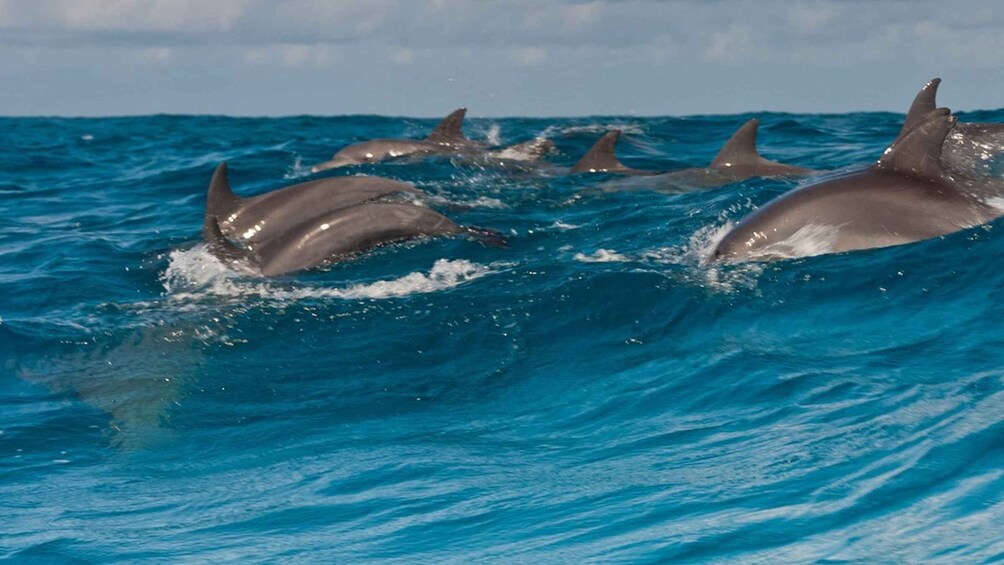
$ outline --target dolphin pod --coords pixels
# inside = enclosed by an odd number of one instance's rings
[[[974,136],[1004,134],[1004,123],[962,123],[945,108],[937,108],[935,99],[940,78],[929,81],[915,97],[898,136],[873,165],[861,170],[818,178],[768,202],[732,227],[704,260],[705,264],[757,261],[885,247],[913,242],[977,226],[1004,215],[1004,211],[979,198],[982,186],[949,174],[942,163],[942,148],[948,135]],[[387,243],[411,239],[464,234],[490,245],[506,245],[499,232],[462,226],[436,211],[415,202],[426,194],[411,184],[374,176],[334,177],[302,183],[251,197],[239,197],[230,189],[225,162],[213,174],[207,197],[202,233],[209,249],[223,261],[241,261],[263,276],[281,275],[336,262]],[[623,165],[615,153],[621,130],[608,131],[568,172],[572,174],[603,173],[677,181],[700,186],[718,186],[756,177],[796,177],[816,171],[763,158],[755,146],[760,121],[754,118],[741,125],[707,166],[670,171],[642,170]],[[447,155],[475,159],[506,159],[505,151],[495,152],[465,137],[461,130],[466,110],[462,108],[447,116],[425,140],[374,140],[344,147],[330,161],[314,167],[315,171],[412,155]],[[551,148],[551,143],[538,140],[510,148],[537,158]]]

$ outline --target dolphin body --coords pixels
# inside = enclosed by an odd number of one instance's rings
[[[234,194],[228,180],[226,163],[220,163],[212,178],[207,198],[206,217],[218,218],[219,228],[224,235],[252,244],[257,243],[276,237],[295,225],[327,213],[397,194],[423,196],[423,192],[409,184],[385,178],[368,176],[336,177],[298,184],[249,198],[241,198]]]
[[[500,159],[503,166],[510,161],[522,161],[535,160],[553,148],[553,143],[546,140],[535,140],[499,150],[490,151],[484,143],[472,141],[463,134],[462,127],[467,108],[459,108],[443,119],[426,139],[419,140],[399,139],[377,139],[350,145],[340,150],[328,161],[313,166],[311,171],[315,173],[339,167],[376,163],[395,158],[432,156],[436,155],[465,157],[480,162],[483,157],[489,165]]]
[[[768,160],[760,156],[756,148],[756,137],[760,119],[753,118],[740,127],[725,144],[708,167],[699,167],[667,172],[635,169],[622,165],[615,153],[615,146],[621,135],[620,129],[608,132],[571,169],[570,173],[608,173],[646,178],[644,185],[667,185],[678,189],[682,187],[710,188],[757,177],[789,177],[810,174],[815,172],[809,169]]]
[[[887,149],[877,163],[864,170],[841,175],[794,190],[771,201],[742,220],[720,241],[706,262],[711,263],[786,258],[899,245],[947,234],[984,223],[1000,216],[1002,211],[983,203],[946,173],[941,162],[942,144],[958,120],[943,108],[930,112],[922,117]]]
[[[383,201],[384,197],[395,194],[423,195],[421,191],[408,184],[377,177],[343,177],[303,183],[250,198],[241,199],[232,192],[227,177],[227,168],[225,162],[218,167],[211,180],[203,226],[203,237],[210,251],[223,262],[240,261],[251,266],[263,276],[276,276],[325,264],[388,243],[416,238],[465,233],[488,245],[505,246],[505,239],[495,231],[461,226],[436,211],[418,205]],[[227,234],[241,244],[232,243]]]
[[[236,246],[226,239],[214,217],[207,217],[204,227],[206,241],[211,251],[220,259],[226,261],[241,260],[251,265],[262,275],[268,277],[281,275],[338,261],[352,254],[365,251],[387,243],[417,238],[463,233],[467,230],[441,214],[425,207],[408,204],[388,203],[370,203],[357,205],[318,216],[276,237],[243,249]]]

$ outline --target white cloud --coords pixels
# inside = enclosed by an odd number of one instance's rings
[[[713,33],[709,36],[708,46],[704,53],[707,59],[719,62],[734,63],[749,57],[754,51],[753,31],[747,26],[736,24],[732,24],[727,30]]]
[[[0,43],[72,49],[79,45],[115,45],[154,48],[201,44],[245,45],[255,49],[281,45],[328,45],[373,44],[389,50],[424,50],[492,47],[503,53],[529,46],[546,49],[556,46],[648,47],[672,36],[673,54],[681,60],[698,57],[727,64],[742,61],[804,62],[813,57],[848,64],[875,59],[856,47],[900,29],[914,29],[918,32],[901,34],[895,48],[906,56],[933,40],[960,39],[973,47],[948,49],[959,56],[967,52],[979,56],[982,65],[990,65],[984,46],[993,46],[992,36],[1004,36],[1004,15],[975,0],[947,3],[936,0],[909,2],[879,0],[865,4],[834,0],[720,0],[715,2],[634,0],[606,0],[541,2],[531,0],[317,0],[97,0],[0,0]],[[531,56],[511,59],[524,65]]]
[[[172,48],[163,47],[158,48],[149,48],[144,51],[144,58],[151,62],[165,63],[171,60],[173,52]]]
[[[415,51],[408,48],[390,48],[388,56],[392,62],[402,65],[411,65],[415,60]]]
[[[5,27],[36,27],[83,31],[168,31],[205,32],[231,29],[236,20],[253,5],[247,0],[215,0],[208,2],[197,0],[35,0],[28,2],[13,0],[0,0],[0,14],[4,15],[1,21]]]
[[[814,33],[822,30],[840,16],[846,10],[847,5],[818,0],[810,2],[797,2],[789,9],[786,16],[788,21],[799,31],[803,33]]]
[[[280,44],[257,48],[248,49],[241,54],[241,63],[245,66],[277,66],[289,69],[310,68],[323,68],[332,66],[342,61],[343,57],[336,46],[317,44]]]
[[[851,1],[843,0],[557,0],[91,0],[0,0],[0,74],[17,109],[37,99],[28,86],[10,89],[11,82],[59,93],[44,83],[74,74],[78,81],[121,74],[128,83],[145,66],[165,77],[164,68],[183,71],[169,76],[228,78],[214,84],[238,85],[278,76],[306,81],[303,69],[337,69],[351,74],[364,104],[375,104],[374,90],[406,82],[427,97],[444,97],[474,106],[478,97],[511,102],[519,91],[531,94],[550,87],[556,94],[531,101],[555,105],[561,113],[571,103],[583,108],[606,103],[646,109],[634,99],[651,97],[649,108],[684,108],[667,97],[714,90],[722,100],[732,95],[731,81],[746,77],[754,82],[767,75],[784,79],[790,92],[808,92],[819,86],[810,80],[852,81],[865,74],[880,82],[925,80],[937,74],[969,73],[984,92],[998,92],[999,53],[1004,51],[1004,13],[981,0]],[[862,107],[872,94],[859,90],[855,97],[836,98],[839,104]],[[316,84],[293,91],[298,97],[326,89],[318,72]],[[696,98],[702,110],[715,102],[706,93]],[[759,103],[751,95],[742,99],[742,107]],[[260,92],[262,84],[241,89],[241,93]],[[241,97],[251,106],[254,94]],[[20,80],[30,72],[33,82]]]
[[[566,30],[575,30],[592,25],[599,22],[601,13],[603,6],[602,2],[595,0],[590,2],[581,4],[573,4],[562,7],[561,19]]]
[[[1004,50],[1004,36],[999,29],[991,28],[953,29],[939,22],[926,21],[916,24],[913,30],[913,34],[924,48],[924,54],[947,65],[961,65],[969,67],[979,67],[999,65],[1000,55]]]
[[[547,51],[540,47],[521,47],[510,50],[510,55],[514,61],[523,66],[538,66],[544,63],[547,57]]]
[[[246,66],[260,66],[268,63],[269,58],[267,49],[259,48],[254,48],[246,51],[243,55],[243,61]]]

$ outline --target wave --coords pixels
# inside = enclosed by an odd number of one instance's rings
[[[602,178],[561,173],[602,133],[618,126],[632,134],[618,149],[628,163],[709,163],[740,117],[471,120],[468,136],[493,141],[553,136],[552,170],[530,175],[515,167],[476,169],[444,158],[355,168],[342,174],[376,174],[415,184],[435,195],[423,201],[457,220],[510,235],[507,250],[467,244],[396,246],[351,264],[271,280],[231,269],[197,244],[209,175],[220,159],[230,160],[236,185],[252,192],[309,180],[305,165],[356,139],[426,136],[435,122],[370,116],[266,119],[173,116],[74,120],[3,118],[6,145],[0,148],[0,368],[0,446],[11,455],[0,483],[7,554],[40,561],[142,559],[107,540],[150,538],[150,525],[176,532],[153,549],[164,560],[218,561],[255,547],[262,562],[292,557],[270,540],[331,562],[371,555],[406,561],[521,559],[525,561],[993,561],[1003,554],[1000,456],[1004,353],[999,345],[1001,222],[907,248],[788,261],[707,264],[706,257],[742,217],[795,185],[763,179],[681,194],[604,189]],[[763,116],[764,154],[837,173],[874,161],[899,129],[902,115]],[[1002,169],[994,138],[947,144],[948,161],[983,185]],[[810,256],[832,245],[833,229],[814,225],[770,251]],[[988,203],[1004,208],[1004,192],[981,193]]]
[[[400,298],[412,295],[448,290],[494,273],[503,265],[488,266],[461,259],[438,259],[427,272],[413,272],[395,279],[353,284],[342,288],[306,285],[299,283],[289,285],[248,278],[248,274],[234,271],[222,263],[204,247],[200,245],[190,249],[172,251],[169,255],[169,263],[161,278],[166,299],[176,303],[196,302],[208,298],[240,298],[255,297],[275,302],[293,302],[302,300],[334,298],[347,300]]]

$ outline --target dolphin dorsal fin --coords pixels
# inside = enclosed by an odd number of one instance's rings
[[[621,134],[621,130],[613,130],[604,135],[571,169],[571,173],[613,171],[627,169],[619,160],[615,153],[615,147]]]
[[[759,118],[753,118],[740,127],[725,144],[711,163],[710,168],[721,168],[736,165],[745,165],[759,163],[763,161],[756,148],[756,139],[759,123]]]
[[[229,183],[227,173],[227,164],[223,161],[217,168],[211,180],[207,196],[206,211],[206,216],[221,217],[225,218],[231,214],[240,204],[241,199],[234,194]]]
[[[941,78],[934,78],[927,83],[919,92],[916,96],[907,114],[903,125],[899,135],[901,137],[909,131],[921,123],[926,115],[936,109],[936,94],[941,81]]]
[[[884,153],[877,163],[877,168],[930,177],[940,177],[943,173],[941,162],[942,148],[945,138],[957,121],[948,108],[940,108],[922,115],[918,124],[894,142]]]
[[[427,138],[430,141],[441,143],[462,142],[467,140],[462,131],[462,127],[466,114],[467,108],[459,108],[444,118]]]

